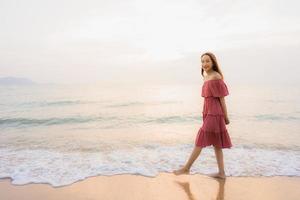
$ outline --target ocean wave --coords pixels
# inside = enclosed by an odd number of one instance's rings
[[[74,100],[60,100],[58,101],[38,101],[26,102],[18,104],[16,105],[21,106],[39,107],[54,106],[65,106],[74,105],[83,104],[87,104],[100,103],[96,101],[92,101]]]
[[[116,108],[123,107],[139,106],[148,105],[157,105],[170,104],[174,104],[183,103],[180,101],[166,101],[150,102],[142,102],[137,101],[133,102],[119,103],[110,104],[112,105],[107,105],[106,107]]]
[[[156,124],[167,123],[180,123],[191,122],[200,120],[200,116],[188,115],[182,115],[184,116],[177,115],[172,116],[159,117],[139,116],[126,117],[110,116],[85,116],[58,118],[52,117],[54,118],[35,119],[37,118],[0,118],[0,127],[7,128],[11,127],[15,128],[27,126],[47,126],[56,125],[73,124],[77,124],[97,122],[101,122],[110,123],[109,125],[106,124],[106,126],[111,126],[113,128],[116,124],[121,125],[143,124],[147,124],[152,123]]]
[[[171,172],[175,169],[184,164],[192,151],[193,145],[188,144],[173,146],[165,146],[158,144],[148,144],[145,146],[140,146],[127,149],[115,149],[109,152],[68,152],[63,152],[38,149],[32,150],[30,149],[20,150],[5,148],[0,148],[0,178],[10,177],[14,185],[21,185],[29,183],[48,183],[55,187],[68,185],[91,176],[102,175],[133,174],[137,174],[145,176],[154,177],[160,172]],[[300,152],[292,150],[274,150],[259,148],[245,148],[241,146],[236,146],[231,149],[224,149],[225,169],[227,176],[300,176]],[[204,151],[200,154],[201,159],[197,159],[191,169],[191,174],[201,173],[202,174],[213,173],[217,168],[213,149],[208,147],[209,150]]]
[[[105,107],[110,107],[114,108],[115,106],[115,108],[122,107],[126,107],[140,105],[145,105],[145,103],[141,102],[129,102],[125,103],[115,104],[108,105]]]
[[[102,101],[96,101],[76,100],[58,100],[56,101],[33,101],[18,103],[13,103],[9,102],[5,103],[1,102],[0,105],[1,106],[9,108],[10,107],[22,107],[20,108],[27,107],[33,108],[36,107],[46,107],[67,106],[78,105],[89,104],[101,104],[105,107],[111,108],[128,107],[136,106],[151,105],[175,104],[182,102],[178,101],[166,101],[148,102],[136,101],[121,103],[110,103],[110,101],[100,100]]]
[[[34,118],[22,118],[24,117],[8,118],[6,117],[0,118],[0,127],[5,128],[33,127],[38,126],[51,126],[55,125],[80,124],[92,123],[97,122],[99,126],[103,125],[103,128],[108,127],[112,128],[116,127],[116,125],[125,127],[132,126],[140,124],[163,124],[186,123],[202,123],[202,115],[195,113],[187,113],[189,114],[176,115],[156,116],[158,117],[141,115],[129,116],[118,116],[117,114],[109,116],[105,115],[94,115],[78,116],[62,117],[58,117],[40,118],[42,119]],[[300,120],[300,118],[294,115],[292,116],[287,115],[283,116],[273,115],[256,115],[254,116],[245,116],[244,115],[244,119],[249,119],[260,121],[274,121],[272,120],[281,121],[295,121]],[[243,119],[240,115],[238,118],[239,120]],[[237,118],[237,116],[232,116],[233,119]]]
[[[89,117],[72,117],[68,118],[47,118],[43,119],[25,118],[0,118],[0,126],[9,127],[16,127],[29,125],[32,126],[42,126],[59,125],[63,124],[80,123],[85,123],[94,120],[93,118]]]
[[[173,123],[191,122],[202,120],[202,117],[195,115],[172,115],[174,116],[169,116],[153,118],[147,118],[143,120],[141,120],[142,122],[147,123],[161,124],[168,123],[166,124]]]
[[[122,116],[114,115],[110,116],[104,115],[94,115],[78,116],[62,117],[36,118],[30,118],[18,117],[12,118],[4,117],[0,118],[0,128],[15,128],[32,127],[36,127],[60,125],[76,125],[94,123],[98,123],[98,126],[103,128],[128,127],[136,125],[145,124],[163,124],[186,123],[202,123],[202,115],[195,113],[191,113],[187,114],[178,115],[156,116],[158,117],[150,116],[139,115],[131,116]],[[300,118],[296,116],[292,116],[262,115],[256,115],[254,116],[250,116],[238,117],[239,120],[244,119],[259,121],[299,121]],[[232,119],[236,119],[236,116],[232,116],[231,115]],[[84,128],[90,128],[85,126]]]
[[[288,120],[286,121],[293,120],[300,120],[300,117],[295,114],[280,114],[282,115],[276,114],[261,114],[259,115],[254,115],[252,118],[255,120],[262,121],[260,120],[267,121],[284,121]]]

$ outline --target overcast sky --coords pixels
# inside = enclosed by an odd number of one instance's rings
[[[138,81],[173,81],[178,82],[201,81],[200,70],[200,54],[206,51],[211,51],[216,54],[225,77],[230,81],[237,83],[241,82],[296,83],[300,72],[300,16],[299,12],[300,4],[298,0],[249,0],[237,1],[231,0],[209,1],[197,0],[193,1],[161,0],[112,0],[108,1],[96,0],[77,1],[73,0],[18,0],[0,0],[0,77],[8,76],[25,77],[41,83],[52,82],[60,83],[87,82],[95,82],[103,80]]]

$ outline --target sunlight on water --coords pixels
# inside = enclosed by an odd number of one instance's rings
[[[183,163],[192,149],[197,132],[202,124],[202,113],[203,99],[201,95],[201,85],[167,85],[145,86],[74,85],[62,86],[0,87],[0,160],[0,177],[13,177],[16,183],[47,180],[54,185],[61,185],[73,182],[79,179],[76,169],[80,171],[81,176],[86,177],[96,174],[139,173],[145,175],[154,176],[160,171],[170,171]],[[227,128],[232,140],[233,148],[229,150],[224,150],[227,161],[227,170],[232,176],[247,175],[290,175],[299,176],[300,162],[300,105],[297,98],[300,92],[297,88],[234,86],[229,85],[229,95],[225,98],[230,121]],[[208,165],[195,167],[194,172],[202,172],[213,171],[216,164],[211,150],[203,154],[202,161]],[[65,173],[67,166],[74,164],[77,168],[61,181],[56,180]],[[253,158],[258,169],[252,171],[247,168],[246,161]],[[264,164],[272,165],[274,170],[264,171]],[[33,162],[40,154],[44,154],[43,161]],[[287,166],[282,161],[288,156],[291,160]],[[235,158],[241,158],[238,167],[235,163]],[[147,163],[141,156],[148,156]],[[57,160],[56,165],[50,164],[53,160]],[[76,164],[79,158],[83,161]],[[47,174],[41,178],[41,173]]]

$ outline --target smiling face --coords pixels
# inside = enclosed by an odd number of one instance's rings
[[[203,55],[201,58],[202,67],[205,72],[207,72],[211,70],[212,70],[213,66],[213,63],[211,58],[209,58],[211,57],[207,55]]]

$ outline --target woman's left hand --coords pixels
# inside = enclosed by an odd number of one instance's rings
[[[229,118],[227,117],[225,117],[225,123],[226,125],[230,123]]]

